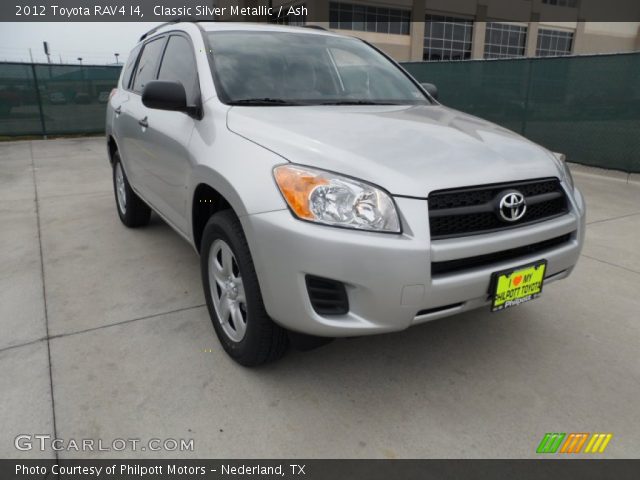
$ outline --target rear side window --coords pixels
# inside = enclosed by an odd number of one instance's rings
[[[169,38],[168,44],[164,54],[158,77],[159,80],[174,81],[180,82],[184,87],[186,92],[189,105],[195,104],[199,91],[197,69],[193,49],[190,42],[183,36],[174,35]]]
[[[122,80],[122,85],[124,89],[129,89],[132,75],[134,70],[137,58],[140,51],[141,45],[137,45],[131,52],[128,59],[123,71]]]
[[[141,56],[136,68],[135,78],[133,84],[133,91],[137,93],[141,93],[147,83],[155,79],[157,70],[165,41],[164,37],[152,41],[144,45]]]

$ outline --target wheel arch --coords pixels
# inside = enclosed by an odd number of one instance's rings
[[[210,217],[216,213],[225,210],[231,210],[237,215],[236,211],[224,195],[207,183],[202,182],[198,184],[194,189],[192,200],[191,213],[191,224],[194,247],[200,253],[202,237],[205,227]]]
[[[112,135],[108,135],[107,140],[107,148],[109,160],[110,163],[113,167],[114,161],[114,157],[116,152],[119,152],[119,148],[115,139]]]

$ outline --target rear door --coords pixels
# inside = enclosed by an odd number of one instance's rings
[[[110,105],[112,108],[108,110],[113,133],[116,139],[121,160],[131,183],[133,176],[133,172],[130,172],[131,166],[128,161],[129,155],[128,151],[133,125],[130,121],[130,105],[128,105],[132,97],[131,85],[136,65],[142,47],[141,43],[132,50],[124,67],[122,72],[120,84],[115,94],[110,100]]]

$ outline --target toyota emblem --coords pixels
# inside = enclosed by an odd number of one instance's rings
[[[500,199],[498,211],[501,219],[507,222],[515,222],[521,219],[524,215],[526,211],[526,204],[524,195],[517,191],[508,191],[502,195],[501,199]]]

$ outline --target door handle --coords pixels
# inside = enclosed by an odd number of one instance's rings
[[[120,115],[122,112],[121,106],[119,106],[114,110],[117,115]]]
[[[148,117],[144,117],[144,118],[138,121],[139,125],[145,128],[147,128],[149,126],[148,121]]]

